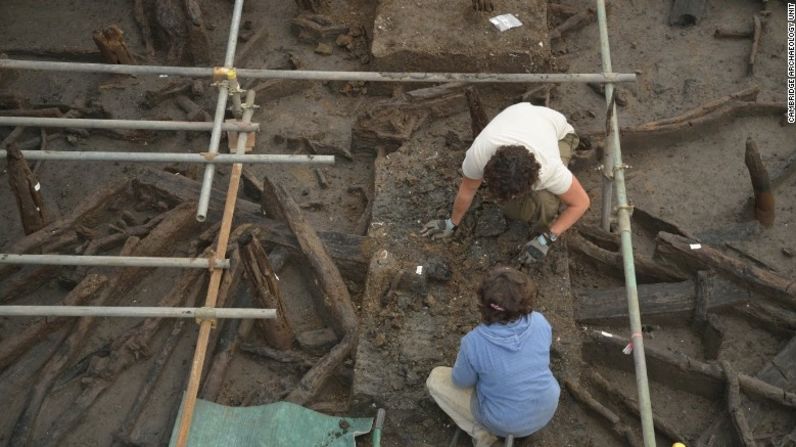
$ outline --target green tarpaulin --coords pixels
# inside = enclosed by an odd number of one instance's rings
[[[247,407],[229,407],[199,399],[196,404],[188,442],[189,447],[283,447],[355,447],[354,437],[371,431],[373,418],[351,418],[330,416],[287,402],[280,402],[267,405]],[[170,446],[175,446],[180,417],[178,417],[173,429]]]

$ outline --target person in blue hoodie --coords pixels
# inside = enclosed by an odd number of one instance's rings
[[[453,367],[435,367],[426,382],[430,395],[458,426],[473,438],[473,444],[478,447],[489,447],[501,436],[525,437],[543,428],[552,418],[558,406],[560,387],[550,369],[550,349],[552,341],[552,328],[543,315],[532,310],[538,287],[527,275],[509,267],[497,267],[489,272],[480,285],[478,292],[478,304],[482,322],[462,338],[457,358]]]

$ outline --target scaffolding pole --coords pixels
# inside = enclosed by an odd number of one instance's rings
[[[655,447],[656,444],[645,356],[633,252],[630,216],[632,208],[628,203],[625,184],[624,171],[626,167],[622,162],[621,148],[615,102],[613,99],[614,85],[608,82],[605,91],[607,109],[610,119],[609,135],[607,139],[603,171],[606,176],[603,193],[603,226],[606,230],[610,224],[611,205],[610,207],[611,190],[615,190],[617,205],[617,217],[620,236],[630,323],[632,354],[633,354],[644,447]],[[605,4],[605,0],[596,0],[602,62],[604,70],[611,71],[611,63]],[[605,220],[606,215],[610,218]]]
[[[219,82],[219,92],[208,151],[211,156],[217,153],[220,141],[227,101],[230,94],[234,96],[234,103],[236,110],[240,109],[240,90],[233,65],[243,5],[243,0],[235,0],[226,50],[223,72],[228,79]],[[205,168],[197,208],[196,219],[202,223],[206,220],[207,213],[215,170],[215,164],[207,164]],[[238,134],[239,138],[246,136]]]
[[[379,72],[252,69],[240,68],[234,70],[239,79],[290,79],[320,81],[406,82],[426,82],[434,83],[457,82],[480,83],[581,83],[636,82],[635,73],[511,73],[475,73]],[[132,65],[114,65],[95,63],[64,62],[0,59],[0,69],[22,69],[46,71],[119,74],[139,75],[178,76],[196,78],[209,78],[218,73],[218,69],[206,67],[187,67]]]
[[[127,120],[113,119],[91,119],[69,118],[54,118],[14,116],[0,117],[0,126],[12,126],[52,128],[114,129],[135,130],[191,131],[208,131],[214,129],[214,123],[208,122],[170,121]],[[219,130],[230,131],[259,131],[259,124],[255,123],[246,124],[231,122],[221,124]]]
[[[32,306],[1,305],[0,310],[0,316],[29,316],[52,317],[114,317],[137,318],[195,318],[200,320],[225,319],[276,319],[276,309],[238,308],[184,308],[162,307],[120,307],[84,306]]]
[[[334,164],[336,157],[328,155],[301,155],[279,154],[247,154],[243,155],[233,154],[183,153],[116,152],[104,151],[82,151],[25,150],[21,151],[24,158],[31,160],[86,161],[144,162],[161,163],[187,163],[220,164],[245,163],[258,164],[318,164],[323,165]],[[7,156],[7,150],[0,150],[0,159]]]
[[[211,330],[212,326],[211,321],[203,320],[200,324],[198,337],[190,372],[188,384],[185,391],[176,443],[176,447],[186,447],[195,407]],[[216,253],[226,253],[238,192],[242,169],[242,164],[233,164],[231,171],[226,200],[217,242]],[[222,275],[222,271],[218,269],[212,269],[204,307],[215,308]],[[255,95],[253,90],[248,90],[242,120],[247,123],[253,114]],[[244,154],[248,134],[241,132],[238,136],[236,154]]]
[[[210,260],[206,258],[145,257],[115,256],[90,256],[47,254],[0,254],[0,264],[29,265],[57,265],[80,266],[115,267],[154,267],[177,268],[197,268],[208,269],[210,265]],[[229,259],[215,259],[214,267],[218,269],[228,269],[230,265]]]

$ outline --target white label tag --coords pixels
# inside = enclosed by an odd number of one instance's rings
[[[37,182],[34,186],[34,190],[37,191],[38,191],[42,188],[41,187],[40,183]]]
[[[416,274],[418,275],[422,275],[423,267],[424,266],[420,265],[416,267]]]
[[[690,249],[693,250],[697,250],[702,248],[701,244],[697,243],[693,244],[689,244]]]
[[[520,22],[518,18],[512,14],[505,14],[497,16],[488,19],[501,33],[509,29],[522,26],[522,22]]]
[[[612,338],[613,336],[613,334],[604,331],[600,331],[601,335],[605,336],[606,337]]]

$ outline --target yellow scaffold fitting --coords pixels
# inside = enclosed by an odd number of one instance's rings
[[[213,81],[216,82],[225,81],[223,80],[231,81],[237,79],[237,73],[235,68],[219,67],[213,67]]]

